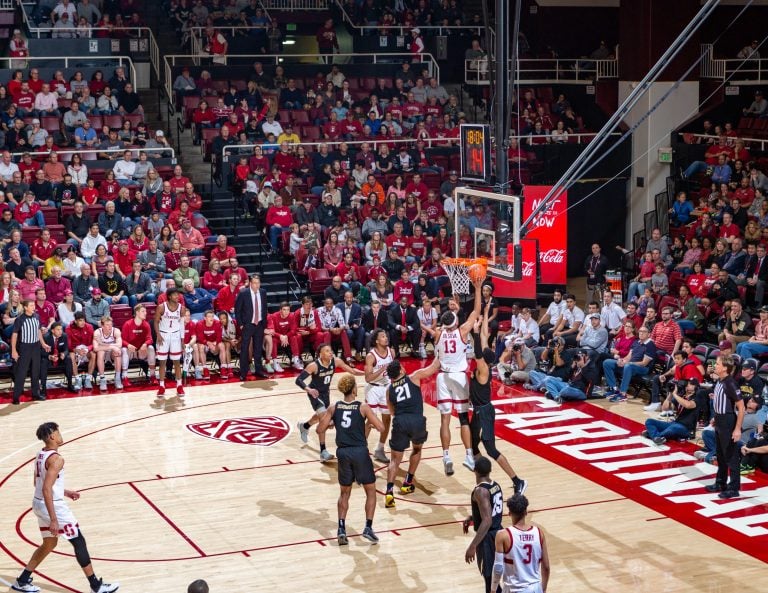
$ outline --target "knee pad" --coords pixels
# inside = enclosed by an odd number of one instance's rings
[[[70,540],[75,552],[75,554],[78,564],[83,568],[91,564],[91,560],[87,548],[85,540],[81,532],[77,537]]]
[[[488,456],[495,460],[499,458],[501,454],[496,447],[495,440],[483,440],[482,442]]]
[[[458,413],[458,417],[460,425],[461,426],[468,426],[470,422],[469,421],[469,416],[468,412],[461,412],[463,413]]]

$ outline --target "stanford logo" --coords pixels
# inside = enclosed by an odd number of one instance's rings
[[[188,429],[195,434],[211,439],[238,444],[266,446],[272,446],[286,437],[290,431],[289,424],[282,418],[275,416],[260,416],[256,417],[235,418],[200,422],[186,425]]]

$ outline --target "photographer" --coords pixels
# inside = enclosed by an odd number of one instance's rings
[[[743,457],[740,468],[741,473],[750,473],[756,468],[768,474],[768,434],[766,434],[766,427],[763,425],[762,433],[755,438],[749,440],[746,445],[742,446],[741,451]]]
[[[534,353],[525,343],[524,338],[517,338],[511,341],[502,353],[497,366],[499,374],[505,385],[510,385],[515,382],[527,383],[529,380],[529,373],[536,368],[536,359]]]
[[[656,445],[662,445],[669,439],[675,439],[680,440],[688,438],[695,430],[697,422],[697,416],[695,394],[700,382],[696,379],[678,380],[671,382],[668,386],[668,395],[661,407],[665,411],[675,411],[675,419],[671,422],[666,422],[662,420],[650,419],[645,420],[645,430],[641,436],[652,439]]]
[[[548,378],[553,377],[566,381],[570,375],[570,362],[576,351],[572,350],[566,353],[565,342],[562,338],[553,338],[547,343],[547,347],[541,352],[540,364],[539,366],[545,370],[531,370],[529,373],[529,382],[524,384],[524,388],[530,390],[538,390],[542,389],[545,382]]]
[[[544,381],[543,386],[548,397],[552,397],[555,402],[560,405],[566,400],[585,400],[591,395],[594,385],[599,382],[599,373],[595,362],[586,351],[580,350],[573,359],[570,366],[571,374],[567,382],[557,377],[550,377]]]
[[[645,411],[653,412],[658,410],[661,406],[660,395],[662,386],[671,378],[676,381],[695,379],[700,385],[703,381],[703,376],[696,365],[695,361],[689,359],[688,353],[681,349],[676,352],[673,357],[674,361],[674,366],[665,372],[654,377],[652,381],[651,399],[649,405],[643,407]]]

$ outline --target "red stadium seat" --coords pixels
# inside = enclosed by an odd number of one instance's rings
[[[41,119],[41,127],[50,133],[60,132],[61,122],[59,117],[55,116],[43,116]]]
[[[308,124],[310,122],[307,110],[292,110],[291,113],[292,122],[296,125],[304,124]]]
[[[122,126],[123,119],[121,115],[103,115],[103,124],[109,126],[109,128],[117,130],[121,128]]]

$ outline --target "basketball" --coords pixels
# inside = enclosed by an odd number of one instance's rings
[[[468,275],[470,279],[473,283],[482,280],[486,277],[487,271],[487,267],[480,264],[472,264],[468,269]]]

